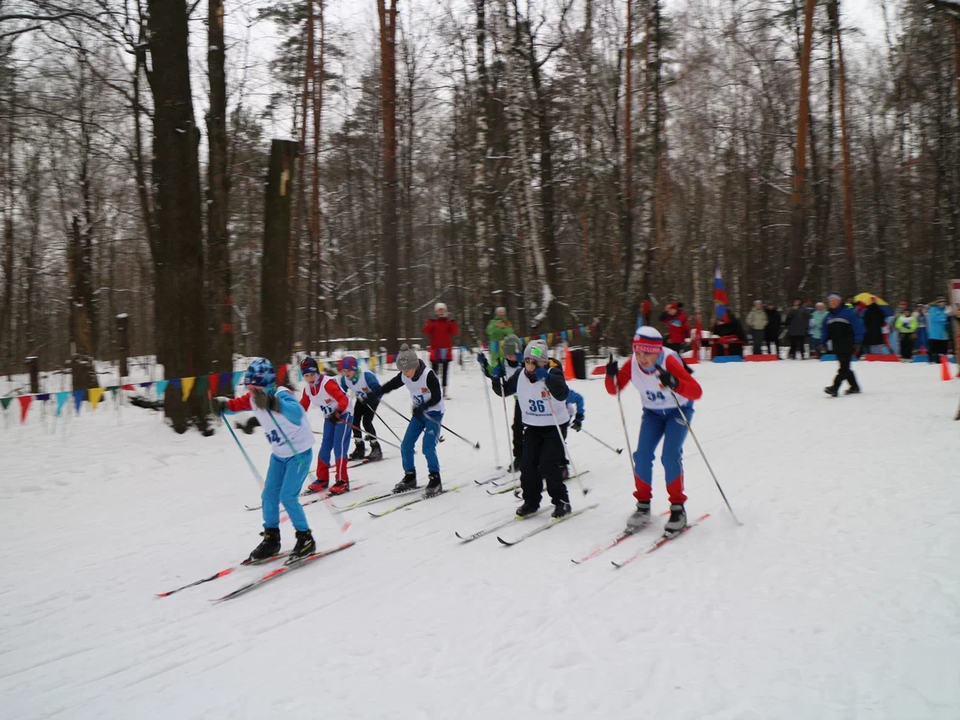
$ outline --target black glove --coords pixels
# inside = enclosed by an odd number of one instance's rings
[[[343,419],[341,412],[337,409],[332,412],[329,417],[330,422],[335,424],[340,423]]]
[[[228,398],[220,396],[213,399],[212,401],[212,405],[216,412],[221,415],[225,413],[228,409]]]
[[[421,418],[424,414],[426,410],[422,405],[418,405],[413,407],[412,414],[414,417]]]
[[[544,380],[544,384],[551,393],[556,396],[565,386],[565,382],[562,371],[558,368],[554,368],[549,371],[547,378]]]
[[[617,362],[613,358],[612,353],[608,362],[606,365],[606,375],[609,377],[616,377],[618,373],[619,368]]]
[[[672,390],[676,389],[679,383],[678,378],[668,371],[658,367],[658,375],[661,383]]]
[[[571,429],[578,432],[581,430],[582,424],[584,417],[582,414],[578,414],[573,421],[570,426]]]
[[[488,365],[488,361],[484,353],[480,352],[477,356],[477,361],[482,367],[486,367]]]
[[[370,388],[367,392],[367,404],[373,407],[377,405],[379,401],[383,394],[382,387],[378,387]]]

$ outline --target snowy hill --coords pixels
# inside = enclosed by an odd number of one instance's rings
[[[690,438],[685,448],[689,516],[712,515],[684,536],[619,571],[610,565],[655,539],[655,528],[578,567],[570,562],[614,537],[633,508],[627,453],[617,456],[582,434],[571,433],[571,449],[591,491],[586,501],[571,484],[574,509],[596,501],[600,506],[510,549],[491,536],[461,545],[453,532],[470,533],[514,511],[513,495],[491,496],[472,482],[494,474],[490,428],[478,370],[454,371],[445,424],[482,444],[479,453],[450,435],[439,447],[445,486],[468,483],[466,488],[375,520],[361,508],[344,515],[352,525],[344,536],[321,502],[306,509],[320,547],[358,538],[358,545],[227,603],[209,602],[273,567],[243,568],[229,576],[161,600],[153,596],[241,561],[259,540],[260,516],[242,506],[257,503],[258,490],[229,434],[176,436],[150,411],[109,406],[57,424],[36,410],[22,427],[8,410],[1,430],[0,717],[13,719],[202,718],[578,719],[761,720],[954,720],[960,716],[960,497],[957,482],[957,384],[940,382],[935,366],[857,363],[864,396],[831,399],[822,392],[836,365],[809,361],[697,367],[705,393],[695,412],[694,428],[743,526],[735,526]],[[620,448],[624,442],[615,400],[594,380],[573,383],[587,401],[587,429]],[[398,451],[386,447],[387,461],[351,471],[357,499],[388,490],[402,476]],[[260,432],[239,438],[263,471],[269,451]],[[623,397],[633,442],[638,428],[639,399],[631,388]],[[501,463],[507,455],[502,405],[493,397]],[[656,465],[654,511],[667,509],[661,467]],[[508,538],[543,521],[541,517],[503,529]],[[404,423],[385,411],[384,418],[400,433]],[[284,547],[293,546],[292,530],[284,524]]]

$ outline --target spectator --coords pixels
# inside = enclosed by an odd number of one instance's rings
[[[868,353],[880,352],[881,348],[884,344],[883,329],[885,318],[885,314],[877,302],[876,297],[871,297],[871,302],[864,310],[862,314],[862,319],[864,327],[863,345]]]
[[[829,310],[824,320],[820,336],[826,341],[831,341],[833,350],[838,359],[839,369],[832,385],[828,386],[824,389],[827,394],[836,397],[842,384],[845,380],[850,384],[845,394],[859,394],[861,390],[851,367],[852,356],[856,355],[863,338],[863,324],[851,305],[841,305],[841,295],[832,291],[828,296]]]
[[[902,360],[909,361],[912,356],[913,340],[918,327],[918,323],[917,318],[912,315],[910,308],[907,306],[901,308],[901,314],[896,318],[895,327],[900,336],[900,354]]]
[[[754,306],[749,312],[746,319],[747,326],[750,332],[752,340],[753,354],[757,355],[762,354],[762,349],[765,329],[768,323],[768,319],[763,307],[762,300],[758,299],[754,301]]]
[[[599,351],[602,341],[602,324],[599,317],[594,317],[590,326],[590,334],[593,342],[595,354],[599,355]]]
[[[486,327],[486,333],[490,346],[489,356],[491,364],[496,365],[500,364],[502,359],[502,352],[499,344],[509,335],[514,334],[511,322],[506,317],[506,307],[497,307],[494,316],[489,322]]]
[[[936,300],[929,308],[927,327],[929,342],[930,358],[931,362],[940,362],[940,355],[946,354],[949,335],[952,330],[950,316],[946,307],[946,300],[942,297]]]
[[[457,322],[448,313],[446,304],[440,302],[435,305],[435,317],[428,320],[422,328],[422,334],[429,338],[431,366],[435,375],[440,376],[439,370],[442,366],[442,387],[445,396],[449,396],[447,392],[448,370],[452,354],[453,339],[460,334]]]
[[[677,302],[672,302],[667,305],[665,312],[661,314],[660,321],[667,325],[667,340],[664,345],[678,353],[681,352],[684,342],[689,339],[691,330],[687,317],[680,309]]]
[[[797,351],[799,351],[800,359],[804,359],[805,355],[805,350],[804,345],[808,327],[808,316],[806,311],[802,306],[801,299],[795,298],[792,307],[788,312],[786,316],[785,323],[790,343],[790,347],[788,355],[788,359],[795,359]]]
[[[915,341],[914,354],[927,354],[927,317],[926,306],[921,303],[917,303],[914,315],[917,319],[918,325]]]
[[[826,340],[822,335],[823,329],[823,323],[828,313],[826,306],[823,302],[818,302],[810,320],[811,352],[812,357],[815,351],[819,357],[819,347],[825,344]]]
[[[779,342],[781,327],[781,315],[774,302],[767,304],[766,313],[768,320],[764,335],[765,343],[765,348],[769,353],[769,347],[772,343],[773,353],[779,357]]]
[[[712,331],[714,336],[712,357],[727,355],[743,356],[743,347],[747,339],[741,322],[728,310],[725,322],[715,324]]]

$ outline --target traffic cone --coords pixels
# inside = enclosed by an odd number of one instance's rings
[[[574,369],[569,345],[567,345],[565,351],[564,366],[564,376],[565,380],[570,381],[576,379],[576,377]]]
[[[951,381],[951,376],[949,362],[946,355],[941,355],[941,379],[944,381]]]

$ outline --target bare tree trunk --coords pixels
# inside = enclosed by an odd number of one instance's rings
[[[148,0],[149,52],[152,60],[148,76],[154,99],[153,179],[156,189],[156,264],[155,307],[167,306],[167,311],[158,318],[157,343],[167,347],[163,354],[166,376],[171,379],[208,373],[204,286],[204,267],[198,149],[199,133],[194,116],[190,83],[186,3]],[[204,431],[206,427],[207,403],[193,395],[184,404],[179,389],[168,388],[164,403],[166,415],[178,433],[185,432],[191,419]]]
[[[800,77],[793,187],[791,198],[791,231],[788,255],[789,270],[787,280],[787,288],[791,295],[799,296],[805,279],[804,252],[804,242],[806,227],[806,214],[804,204],[804,191],[806,183],[806,146],[809,105],[809,83],[813,22],[813,11],[816,0],[805,0],[804,30],[800,64]]]
[[[846,115],[846,93],[845,70],[842,47],[839,14],[839,0],[834,0],[827,5],[837,44],[839,83],[840,117],[843,170],[844,224],[847,269],[846,284],[850,291],[857,287],[857,278],[856,257],[853,230],[852,170]]]
[[[310,235],[314,251],[311,266],[315,266],[316,281],[310,306],[314,308],[315,318],[311,325],[318,340],[327,335],[325,306],[323,245],[321,235],[320,180],[320,157],[323,97],[325,34],[324,9],[324,0],[318,0],[318,16],[320,32],[319,45],[319,63],[310,61],[312,69],[313,113],[313,150],[311,204],[310,212],[311,230]],[[311,5],[313,0],[307,0]]]
[[[476,26],[475,30],[477,77],[476,120],[476,132],[474,150],[474,177],[472,199],[476,237],[475,242],[478,255],[479,276],[478,281],[480,295],[486,303],[490,286],[490,258],[487,219],[487,205],[486,200],[489,193],[487,164],[488,140],[488,112],[489,82],[486,66],[486,35],[485,0],[475,0],[476,16]]]
[[[396,0],[382,0],[377,0],[380,34],[381,65],[380,70],[380,91],[383,165],[382,174],[381,218],[383,274],[383,328],[388,353],[394,354],[399,350],[398,281],[396,270],[398,262],[397,160],[396,103]]]
[[[634,259],[633,226],[633,174],[632,170],[633,148],[632,139],[633,135],[632,124],[633,83],[632,76],[633,54],[633,7],[632,0],[626,0],[625,67],[624,106],[624,176],[621,190],[623,200],[620,214],[621,250],[620,254],[624,260],[622,294],[623,300],[629,304],[630,300],[628,296]]]
[[[89,235],[82,232],[79,218],[73,215],[72,226],[72,235],[68,246],[67,274],[70,291],[69,335],[71,343],[71,369],[74,390],[96,387],[98,383],[93,364],[94,359],[93,326],[91,319],[94,297],[91,274],[92,267]]]
[[[291,240],[291,202],[292,184],[299,147],[296,141],[274,139],[271,144],[270,160],[266,186],[261,294],[261,324],[260,341],[261,355],[269,359],[276,367],[289,361],[291,349],[290,339],[292,335],[290,328],[294,319],[287,302],[290,295],[290,278],[288,271],[290,259],[294,254],[294,244]]]
[[[208,15],[208,72],[210,88],[210,109],[207,118],[209,159],[208,176],[207,237],[212,323],[211,351],[212,369],[218,372],[232,371],[233,348],[234,344],[231,289],[231,275],[228,228],[229,194],[229,180],[227,164],[227,145],[226,122],[227,102],[225,77],[224,18],[223,0],[209,0]]]

